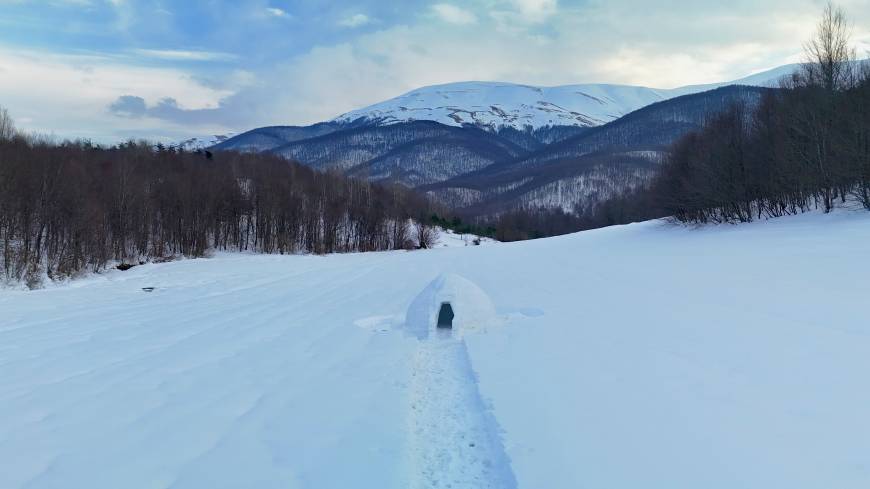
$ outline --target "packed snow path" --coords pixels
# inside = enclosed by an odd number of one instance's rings
[[[496,424],[480,397],[464,341],[453,338],[451,330],[442,330],[434,337],[422,341],[415,356],[412,374],[410,420],[412,460],[411,489],[451,488],[456,489],[511,489],[517,486],[498,433]]]

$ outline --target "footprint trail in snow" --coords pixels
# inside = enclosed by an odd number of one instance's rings
[[[516,487],[516,482],[499,436],[497,425],[482,401],[464,341],[451,337],[448,330],[421,342],[414,359],[411,399],[410,429],[412,445],[412,466],[411,489],[449,488],[456,489],[488,488],[511,489]]]

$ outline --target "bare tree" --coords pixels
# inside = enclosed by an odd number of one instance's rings
[[[843,179],[842,155],[837,154],[837,148],[843,146],[836,138],[835,124],[839,116],[838,93],[854,88],[858,81],[855,50],[851,48],[851,29],[844,10],[832,3],[827,3],[814,35],[804,46],[806,61],[796,79],[798,87],[806,90],[798,92],[799,102],[792,105],[792,127],[797,137],[792,138],[794,155],[806,165],[810,171],[816,174],[820,184],[820,196],[825,212],[832,211],[836,196],[845,199],[846,189],[840,184]]]
[[[438,239],[439,235],[438,231],[435,227],[421,221],[417,223],[416,227],[418,247],[421,249],[429,249],[434,247]]]
[[[11,117],[6,109],[0,106],[0,141],[5,140],[9,140],[13,138],[17,133],[15,129],[14,123]]]
[[[0,272],[5,280],[24,281],[35,286],[43,275],[51,278],[69,276],[86,269],[99,270],[116,261],[130,266],[143,261],[168,259],[175,255],[204,256],[214,250],[238,249],[270,253],[375,251],[400,248],[411,236],[406,224],[411,216],[430,214],[428,199],[407,188],[383,186],[333,173],[323,173],[273,155],[221,152],[208,156],[131,142],[107,149],[86,143],[55,143],[15,137],[0,141]],[[423,232],[426,246],[434,243],[433,229]]]
[[[821,87],[830,92],[852,87],[856,80],[856,51],[850,46],[852,30],[843,9],[829,2],[826,6],[821,19],[818,24],[814,37],[804,44],[804,50],[806,61],[803,66],[805,82],[812,86]]]

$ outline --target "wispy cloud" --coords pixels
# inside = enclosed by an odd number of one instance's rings
[[[139,49],[134,49],[133,53],[146,57],[166,60],[183,61],[230,61],[235,60],[237,56],[227,53],[204,51],[180,50]]]
[[[522,14],[539,21],[544,19],[556,13],[558,9],[558,0],[511,0],[511,2],[517,9]]]
[[[445,3],[433,4],[431,9],[434,14],[446,22],[459,25],[464,25],[475,24],[478,20],[475,14],[472,12],[452,4]]]
[[[279,8],[273,7],[268,7],[265,9],[268,14],[275,17],[286,17],[288,16],[287,12]]]
[[[346,27],[353,28],[362,26],[370,23],[371,19],[366,15],[361,13],[358,13],[351,16],[345,18],[339,21],[339,25]]]

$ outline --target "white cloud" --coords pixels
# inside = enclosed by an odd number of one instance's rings
[[[473,12],[463,9],[452,4],[442,3],[432,5],[431,9],[434,14],[446,22],[459,25],[477,24],[477,18]]]
[[[161,100],[172,98],[184,109],[205,109],[219,107],[220,101],[231,94],[231,90],[206,86],[194,80],[189,73],[173,69],[141,67],[122,64],[119,60],[92,56],[63,56],[40,52],[0,49],[0,94],[4,95],[1,104],[7,107],[22,129],[54,134],[66,138],[84,137],[111,143],[130,136],[146,137],[177,134],[189,135],[191,128],[151,119],[133,120],[116,117],[107,112],[107,107],[123,95],[135,94],[150,104],[158,104]],[[199,130],[219,131],[220,127],[203,126]]]
[[[537,21],[540,21],[556,13],[558,9],[558,0],[511,0],[511,2],[522,15],[529,17]]]
[[[346,27],[353,28],[362,26],[370,23],[371,19],[367,15],[359,13],[343,19],[339,21],[339,25]]]
[[[268,7],[265,9],[268,14],[275,17],[285,17],[289,14],[283,10],[279,8],[273,7]]]
[[[491,2],[489,12],[490,17],[495,20],[497,28],[502,31],[517,33],[525,31],[551,20],[559,10],[558,0],[488,0]]]
[[[229,61],[235,59],[237,56],[227,53],[204,51],[176,50],[137,49],[132,51],[136,54],[147,57],[167,60],[184,61]]]

